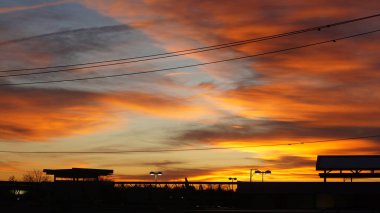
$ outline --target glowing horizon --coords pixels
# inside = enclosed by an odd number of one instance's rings
[[[316,155],[334,154],[343,155],[380,154],[380,139],[375,137],[323,143],[243,148],[237,146],[271,145],[377,135],[380,131],[380,95],[375,92],[380,89],[378,56],[380,47],[377,41],[380,32],[368,35],[317,46],[242,60],[164,72],[93,80],[35,85],[0,86],[0,150],[29,151],[98,151],[180,149],[210,147],[231,148],[219,150],[154,153],[103,154],[29,154],[3,153],[0,162],[0,181],[14,175],[20,180],[25,171],[79,167],[113,169],[115,180],[150,180],[149,171],[163,171],[162,180],[183,180],[185,176],[194,181],[226,181],[231,175],[242,181],[249,180],[249,168],[270,169],[273,173],[267,181],[321,181],[315,168]],[[66,0],[35,0],[31,1],[5,1],[0,4],[1,27],[0,44],[0,70],[66,65],[149,55],[215,45],[266,36],[377,14],[380,8],[376,2],[306,2],[298,0],[274,3],[262,1],[224,1],[217,4],[213,1],[180,1]],[[376,24],[380,17],[300,34],[206,52],[150,61],[45,74],[1,78],[0,83],[15,83],[109,75],[175,67],[245,56],[313,43],[377,29]],[[11,74],[3,71],[1,75]]]

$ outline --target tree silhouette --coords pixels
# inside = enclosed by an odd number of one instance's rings
[[[16,182],[17,181],[15,176],[13,175],[9,177],[8,180],[10,182]]]
[[[42,172],[43,171],[37,170],[33,170],[31,171],[27,171],[27,173],[23,175],[23,181],[26,182],[47,182],[49,181],[49,177]]]

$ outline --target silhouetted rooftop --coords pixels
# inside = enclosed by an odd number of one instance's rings
[[[71,178],[75,179],[82,178],[91,178],[98,179],[100,175],[101,176],[105,176],[113,174],[113,170],[103,169],[98,169],[80,168],[74,168],[70,169],[44,169],[43,172],[44,172],[48,175],[54,175],[54,180],[57,178]]]
[[[334,155],[329,155],[327,156],[318,156],[317,160],[316,169],[317,170],[379,170],[380,168],[380,155],[346,155],[342,156],[338,155],[332,156]]]

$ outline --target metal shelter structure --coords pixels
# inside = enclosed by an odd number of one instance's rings
[[[328,178],[343,178],[343,180],[350,179],[352,183],[352,178],[380,178],[380,173],[377,171],[380,170],[380,155],[324,155],[317,157],[316,170],[319,171],[324,171],[321,173],[319,173],[319,177],[324,178],[324,182],[326,182]]]
[[[80,180],[85,181],[85,180],[98,181],[100,176],[106,176],[111,175],[113,174],[113,170],[103,169],[99,169],[79,168],[74,168],[70,169],[44,169],[43,172],[44,172],[48,175],[54,175],[54,181],[57,181],[57,177],[63,180],[80,181]]]

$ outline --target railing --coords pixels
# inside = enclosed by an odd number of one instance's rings
[[[166,188],[170,189],[183,188],[189,189],[190,188],[197,190],[236,190],[237,182],[211,182],[197,181],[193,182],[175,181],[156,181],[158,182],[150,181],[125,181],[123,182],[103,182],[105,183],[114,185],[114,187],[129,188],[137,187],[144,188]],[[69,181],[47,182],[43,183],[27,182],[18,182],[4,181],[0,181],[0,188],[7,189],[20,189],[27,190],[35,186],[42,184],[50,185],[71,184],[96,184],[96,181],[91,181],[77,182]]]
[[[233,187],[238,183],[236,182],[213,182],[195,181],[191,182],[169,181],[150,182],[142,181],[128,181],[124,182],[113,182],[116,188],[117,187],[129,188],[136,187],[148,187],[167,188],[171,189],[180,188],[192,188],[198,190],[235,190],[236,188],[237,187]]]

